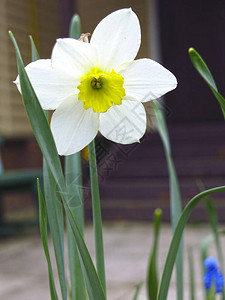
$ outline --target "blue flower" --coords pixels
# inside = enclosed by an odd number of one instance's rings
[[[223,289],[224,285],[224,278],[222,273],[220,272],[217,259],[213,257],[209,257],[205,259],[204,264],[206,272],[203,278],[205,289],[208,290],[211,288],[212,284],[214,284],[215,288],[215,293],[221,293]]]
[[[223,275],[219,270],[215,275],[215,284],[216,290],[215,292],[217,293],[221,293],[223,289],[224,285],[224,279]]]

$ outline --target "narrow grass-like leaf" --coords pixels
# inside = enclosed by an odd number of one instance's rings
[[[208,216],[212,232],[213,232],[214,240],[216,246],[217,254],[219,261],[219,263],[221,270],[224,270],[224,261],[222,251],[221,242],[220,244],[219,229],[218,218],[216,208],[211,197],[207,196],[205,199],[205,206]],[[198,183],[200,190],[203,190],[204,188],[203,184],[200,180]],[[225,299],[225,291],[223,291],[223,300]],[[205,257],[203,259],[202,264],[204,264],[204,260],[206,259],[206,254],[205,252]],[[208,247],[208,245],[206,243],[204,247]],[[205,251],[207,251],[207,249],[205,248]],[[204,248],[202,250],[204,251]],[[202,254],[203,255],[204,252]]]
[[[99,190],[98,176],[96,158],[95,144],[94,140],[89,144],[88,148],[89,152],[89,165],[91,182],[92,202],[93,218],[95,237],[95,250],[97,271],[103,287],[105,292],[106,292],[105,268],[104,257],[103,235],[102,230],[102,225],[101,208]]]
[[[201,263],[201,268],[202,278],[203,278],[205,271],[204,263],[205,259],[210,255],[208,255],[208,251],[209,245],[210,245],[213,240],[214,242],[214,235],[210,235],[206,237],[205,237],[202,242],[200,247]],[[208,294],[206,290],[205,289],[203,281],[202,282],[202,286],[205,294],[205,298],[207,298],[207,294]]]
[[[32,37],[30,34],[29,39],[30,37],[31,48],[31,52],[32,60],[33,62],[39,59],[40,59],[40,57],[34,42]]]
[[[29,35],[31,47],[31,52],[32,62],[36,61],[36,60],[40,59],[40,56],[37,49],[35,44],[31,35]],[[49,110],[45,110],[44,112],[47,119],[48,119],[49,112],[47,111]]]
[[[209,256],[208,253],[208,249],[210,245],[214,240],[214,234],[209,234],[211,235],[206,236],[203,240],[201,244],[201,255],[202,261],[203,263],[205,259]],[[218,234],[221,235],[225,235],[225,229],[222,229],[218,231]],[[221,271],[224,273],[224,270]]]
[[[218,256],[221,269],[223,270],[224,268],[224,264],[221,245],[218,230],[218,219],[216,209],[214,204],[211,198],[210,197],[206,197],[205,201],[205,205],[206,209],[209,219],[211,227],[213,233]]]
[[[215,82],[211,73],[208,67],[201,56],[200,55],[194,48],[189,48],[189,55],[193,65],[197,71],[209,86],[220,105],[225,120],[225,100],[223,96],[219,93]],[[221,253],[221,249],[218,235],[215,230],[217,225],[217,222],[214,217],[215,215],[214,212],[212,216],[209,215],[211,222],[211,226],[214,233],[216,244],[219,260],[222,266],[223,269],[224,267],[223,257]],[[223,294],[223,299],[225,299],[225,291]],[[211,219],[214,218],[214,220]]]
[[[166,156],[169,175],[170,187],[170,210],[173,232],[175,229],[178,221],[182,211],[181,197],[180,192],[178,180],[174,164],[171,153],[171,150],[169,136],[164,116],[157,101],[153,101],[153,106],[156,118],[157,123],[157,127],[161,138]],[[177,299],[182,300],[183,298],[183,241],[182,239],[179,249],[177,253],[176,264],[176,277]]]
[[[189,48],[189,55],[193,65],[198,72],[201,76],[206,82],[208,84],[219,103],[221,107],[223,113],[224,119],[225,117],[225,100],[222,95],[218,92],[215,82],[211,73],[209,69],[204,61],[198,52],[193,48]]]
[[[57,190],[57,186],[45,160],[43,162],[44,193],[46,202],[46,207],[49,225],[51,233],[54,248],[57,267],[62,296],[62,300],[67,298],[67,291],[65,271],[64,254],[64,226],[63,207],[60,199],[60,195]]]
[[[143,283],[144,282],[141,282],[137,285],[136,290],[134,296],[132,299],[133,300],[138,300],[138,297],[140,293]]]
[[[53,300],[57,300],[58,298],[57,293],[55,287],[54,278],[52,268],[49,251],[48,244],[47,224],[47,220],[45,204],[44,201],[39,182],[39,178],[37,181],[38,192],[39,202],[39,222],[41,237],[44,251],[48,266],[49,283],[51,299]]]
[[[53,178],[51,173],[49,170],[45,160],[43,160],[43,166],[44,188],[47,214],[48,216],[48,220],[52,237],[55,254],[56,261],[60,286],[62,295],[62,299],[67,299],[67,292],[65,272],[64,255],[64,227],[63,208],[61,203],[58,199],[56,192],[56,185]],[[31,35],[30,37],[29,35],[31,44],[32,61],[37,61],[40,57],[34,42]],[[48,117],[48,111],[44,111],[46,118]]]
[[[188,248],[188,257],[189,273],[189,286],[190,300],[195,300],[195,274],[194,269],[193,256],[192,249],[190,248]]]
[[[83,200],[82,177],[82,172],[81,153],[79,152],[65,157],[65,171],[67,192],[69,196],[69,205],[74,218],[77,222],[80,231],[83,237],[84,233],[84,209]],[[80,262],[79,253],[77,247],[76,240],[69,222],[68,218],[66,218],[67,230],[68,255],[69,259],[70,278],[71,294],[71,300],[86,300],[86,293],[82,270]],[[80,19],[78,15],[74,15],[71,21],[70,26],[69,37],[77,39],[81,36],[81,24]]]
[[[66,202],[65,205],[65,210],[73,232],[76,238],[76,240],[80,255],[82,258],[81,265],[85,279],[87,289],[89,297],[90,300],[105,300],[106,298],[104,291],[91,259],[78,227],[75,221],[72,213],[67,204]]]
[[[81,155],[80,152],[66,157],[65,162],[65,171],[67,188],[67,192],[69,196],[69,206],[72,213],[78,225],[80,231],[83,237],[84,229],[84,217],[83,200],[82,177]],[[70,276],[71,290],[72,300],[82,300],[86,299],[86,293],[83,276],[82,270],[79,257],[79,253],[77,247],[76,240],[74,236],[73,232],[68,219],[66,217],[67,223],[67,230],[68,250],[69,260]]]
[[[161,209],[156,209],[154,213],[154,218],[153,222],[154,226],[154,239],[151,252],[147,276],[147,286],[148,298],[149,300],[153,300],[157,299],[158,287],[158,281],[157,262],[158,243],[159,237],[159,233],[160,229],[162,212]]]
[[[163,300],[167,299],[168,290],[175,261],[177,252],[178,250],[183,233],[184,228],[188,220],[191,213],[199,202],[207,196],[212,194],[212,193],[225,191],[225,186],[222,186],[207,190],[198,194],[190,200],[184,209],[177,224],[176,228],[173,235],[166,261],[164,268],[163,273],[161,280],[159,292],[157,300]]]
[[[12,33],[10,32],[10,36],[14,45],[16,51],[18,71],[20,76],[20,81],[22,93],[22,98],[33,132],[41,150],[44,155],[49,166],[57,183],[63,191],[65,189],[65,184],[61,179],[63,178],[63,174],[59,158],[57,152],[55,144],[49,126],[48,122],[38,100],[24,68],[21,56],[15,39]]]
[[[82,30],[81,29],[81,23],[80,18],[78,14],[75,14],[72,18],[70,25],[69,34],[70,37],[72,38],[79,39],[81,35]]]
[[[80,256],[88,293],[90,300],[105,300],[106,298],[104,292],[88,250],[85,244],[76,222],[67,203],[67,196],[65,187],[65,183],[61,166],[54,141],[46,118],[37,98],[28,77],[24,68],[21,56],[15,39],[12,33],[9,33],[15,47],[20,81],[23,102],[35,136],[48,166],[56,183],[62,199],[65,211],[70,222],[71,227],[75,236]]]

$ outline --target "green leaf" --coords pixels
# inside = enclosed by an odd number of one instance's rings
[[[63,178],[63,174],[59,158],[57,152],[53,137],[50,130],[48,122],[42,109],[35,93],[27,75],[25,71],[20,53],[15,39],[12,33],[9,32],[11,38],[13,42],[16,52],[18,69],[21,87],[22,94],[22,98],[33,132],[41,150],[45,157],[50,169],[53,174],[55,180],[62,190],[65,190],[65,184],[61,179]]]
[[[141,290],[141,288],[143,284],[143,282],[141,282],[137,285],[134,297],[133,296],[132,300],[138,300],[138,297]]]
[[[17,61],[23,101],[35,136],[48,166],[51,172],[61,196],[66,214],[68,218],[77,243],[80,256],[88,293],[90,300],[105,300],[106,298],[101,284],[98,277],[93,263],[78,227],[67,202],[67,196],[65,187],[65,183],[61,166],[54,141],[46,118],[37,98],[24,68],[21,56],[15,39],[12,33],[10,32],[10,36],[13,42],[16,51]]]
[[[161,209],[156,209],[154,213],[154,218],[153,222],[154,226],[154,238],[149,264],[147,276],[147,286],[148,298],[149,300],[153,300],[157,299],[158,287],[158,282],[157,263],[158,243],[159,237],[159,233],[160,229],[162,212]]]
[[[191,300],[195,300],[195,276],[193,260],[193,256],[192,249],[190,248],[188,248],[188,257],[189,273],[189,288],[190,298]]]
[[[168,290],[171,278],[171,276],[176,257],[177,252],[179,247],[183,232],[185,226],[191,213],[199,202],[207,196],[213,193],[225,191],[225,186],[220,186],[222,187],[218,187],[211,189],[205,191],[200,193],[191,199],[184,209],[177,224],[176,228],[173,235],[166,261],[164,268],[157,300],[163,300],[167,299]]]
[[[221,107],[223,113],[224,119],[225,117],[225,100],[222,95],[218,92],[215,82],[211,73],[209,69],[204,61],[197,51],[193,48],[189,48],[189,55],[193,65],[198,72],[201,76],[206,82],[208,84],[219,103]]]
[[[33,36],[29,35],[31,46],[31,52],[32,60],[33,62],[39,59],[40,59],[40,57],[34,42],[32,37]]]
[[[32,62],[36,61],[36,60],[40,59],[40,57],[37,49],[33,40],[32,36],[30,34],[29,39],[30,37],[31,51]],[[47,111],[49,110],[45,110],[44,113],[45,113],[45,117],[48,119],[49,112]]]
[[[62,296],[63,300],[67,298],[67,291],[65,271],[64,254],[64,224],[63,209],[61,201],[57,190],[57,186],[53,177],[44,158],[43,165],[44,191],[46,203],[46,207],[49,225],[51,233],[54,249],[57,267]]]
[[[103,287],[103,288],[106,293],[105,267],[104,258],[103,234],[102,231],[102,225],[101,208],[99,191],[98,176],[96,160],[95,141],[94,143],[94,139],[89,145],[88,147],[89,153],[89,164],[91,183],[92,202],[93,218],[95,237],[95,245],[96,261],[97,271]]]
[[[45,160],[43,160],[43,170],[44,184],[44,188],[46,203],[46,207],[50,229],[52,237],[55,254],[56,261],[59,279],[62,296],[63,299],[67,299],[67,291],[65,274],[64,253],[64,225],[63,210],[61,202],[58,198],[56,194],[56,185],[53,178],[51,173],[49,170]],[[40,58],[32,37],[33,36],[29,36],[30,38],[32,54],[32,62]],[[48,117],[48,111],[44,111],[46,118]]]
[[[222,249],[219,236],[218,229],[218,219],[216,209],[214,204],[211,198],[210,197],[206,197],[205,201],[205,205],[206,209],[209,219],[211,227],[214,237],[214,239],[216,246],[218,256],[221,269],[224,269],[224,264],[223,260]]]
[[[83,200],[82,177],[82,172],[81,153],[80,152],[65,157],[65,174],[66,178],[67,192],[69,196],[69,205],[74,218],[77,222],[77,224],[83,237],[84,234],[84,209]],[[68,253],[70,274],[71,296],[71,300],[86,300],[86,292],[82,270],[80,262],[79,253],[77,247],[76,240],[69,222],[68,218],[66,218],[67,230]],[[81,26],[80,19],[78,15],[74,15],[71,21],[70,26],[70,30],[69,37],[77,39],[81,36]]]
[[[67,188],[67,192],[69,196],[69,205],[74,218],[77,222],[80,231],[83,237],[84,229],[84,215],[83,200],[82,179],[82,175],[81,156],[80,152],[69,156],[65,157],[65,171]],[[82,270],[79,257],[79,253],[77,247],[76,240],[69,222],[68,218],[66,218],[67,222],[67,229],[68,251],[69,258],[70,278],[71,286],[72,300],[82,300],[86,299],[86,293],[83,276]]]
[[[216,208],[211,197],[207,196],[205,199],[205,206],[209,220],[212,232],[213,232],[214,240],[216,247],[218,257],[221,270],[224,270],[224,261],[222,251],[221,242],[220,244],[219,229],[218,218]],[[204,188],[203,183],[200,181],[198,181],[198,184],[200,188],[200,190],[203,190]],[[205,256],[202,262],[202,266],[204,265],[204,261],[206,258],[207,249],[205,249]],[[223,291],[223,300],[225,299],[225,291]],[[208,247],[207,243],[206,245],[205,243],[205,247]],[[201,254],[204,255],[204,252]]]
[[[78,14],[75,14],[72,18],[70,25],[69,34],[70,37],[72,38],[79,39],[81,35],[82,30],[81,29],[81,23],[80,18]]]
[[[201,269],[202,277],[204,276],[205,270],[204,263],[205,259],[209,256],[208,254],[208,250],[209,246],[214,239],[214,236],[212,235],[208,235],[210,236],[205,237],[202,242],[200,247],[201,261]],[[205,298],[207,298],[207,294],[208,294],[204,286],[204,284],[202,280],[203,289],[205,293]]]
[[[47,219],[45,205],[44,201],[39,182],[39,179],[37,179],[38,194],[39,200],[39,220],[41,237],[44,251],[48,266],[49,283],[51,298],[53,300],[57,300],[58,298],[55,287],[54,278],[52,268],[49,251],[48,244],[47,225]]]
[[[156,118],[157,126],[164,148],[166,156],[169,175],[170,187],[170,210],[173,232],[175,229],[178,221],[182,211],[181,197],[180,192],[177,175],[171,153],[171,150],[169,136],[164,116],[157,101],[153,101],[153,106]],[[177,297],[179,300],[183,300],[183,240],[182,240],[177,254],[176,263],[176,277]]]
[[[76,238],[76,240],[80,255],[82,258],[81,265],[85,279],[88,293],[90,300],[104,300],[107,298],[106,297],[99,279],[86,246],[83,240],[80,232],[78,227],[75,222],[74,218],[71,211],[68,206],[66,202],[65,204],[65,210],[73,232]]]
[[[201,252],[201,262],[202,270],[202,274],[204,274],[204,262],[205,260],[208,256],[208,250],[209,246],[213,240],[214,238],[214,236],[212,235],[207,235],[209,236],[205,237],[201,243],[201,248],[200,246]]]

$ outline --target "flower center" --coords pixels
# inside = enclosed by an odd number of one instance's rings
[[[96,89],[98,89],[102,87],[102,83],[101,78],[96,79],[95,77],[91,82],[92,87]]]
[[[124,80],[122,76],[118,74],[113,70],[110,72],[104,72],[96,68],[92,68],[88,73],[81,77],[81,82],[77,87],[80,91],[78,95],[78,99],[83,101],[83,107],[86,109],[92,108],[94,112],[99,112],[103,113],[107,111],[110,107],[114,105],[118,105],[122,104],[122,100],[125,95],[125,89],[123,88]]]

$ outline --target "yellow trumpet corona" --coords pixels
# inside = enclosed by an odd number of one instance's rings
[[[122,105],[122,100],[125,95],[125,90],[123,87],[124,82],[124,78],[113,70],[110,72],[103,72],[97,68],[93,68],[86,75],[82,76],[80,84],[77,87],[80,91],[78,95],[78,99],[83,101],[83,106],[85,110],[92,108],[94,112],[104,113],[113,105]]]

